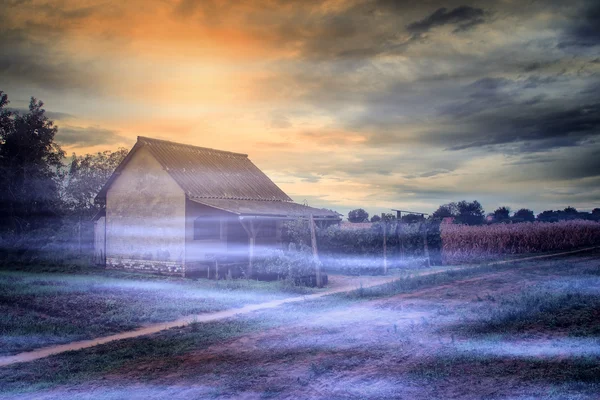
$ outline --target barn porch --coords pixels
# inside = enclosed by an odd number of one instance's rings
[[[185,275],[219,279],[228,276],[254,276],[253,263],[264,252],[272,249],[283,248],[282,237],[283,222],[287,221],[312,218],[318,226],[326,226],[341,221],[339,214],[329,210],[319,209],[290,202],[222,199],[203,199],[190,199],[186,209],[186,248]]]

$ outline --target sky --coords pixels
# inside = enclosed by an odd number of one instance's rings
[[[81,154],[133,146],[138,135],[249,154],[250,159],[296,201],[345,213],[361,206],[373,215],[394,208],[430,212],[446,202],[478,199],[488,212],[506,204],[514,210],[525,207],[538,212],[572,206],[584,211],[600,206],[600,2],[585,0],[561,1],[494,1],[290,0],[240,1],[3,0],[0,15],[0,89],[7,93],[14,109],[25,109],[32,95],[41,100],[59,128],[56,139],[68,153]]]

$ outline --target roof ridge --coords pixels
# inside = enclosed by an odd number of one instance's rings
[[[288,200],[278,199],[267,199],[259,198],[228,196],[213,196],[193,195],[186,193],[186,196],[190,199],[207,199],[230,200],[250,201],[281,202],[293,202],[292,198]]]
[[[233,155],[237,156],[248,157],[248,154],[234,152],[205,147],[188,144],[181,143],[162,139],[159,139],[142,136],[138,136],[138,141],[143,140],[141,141],[159,142],[190,148],[194,149],[214,151],[220,153]]]

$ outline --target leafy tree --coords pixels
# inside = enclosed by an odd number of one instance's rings
[[[559,221],[559,212],[557,211],[550,210],[546,210],[537,215],[537,220],[541,222],[555,222]]]
[[[443,218],[452,217],[456,217],[458,214],[458,207],[456,203],[452,202],[447,204],[446,204],[439,206],[439,207],[431,216],[432,219],[437,220],[442,220]]]
[[[559,218],[562,219],[578,219],[579,217],[579,213],[574,207],[568,206],[559,214],[561,214]]]
[[[458,214],[456,218],[456,222],[465,224],[470,225],[479,225],[484,223],[484,217],[485,213],[481,204],[476,200],[469,202],[464,200],[457,203]]]
[[[369,218],[369,215],[364,209],[360,208],[361,209],[356,209],[349,212],[348,215],[348,220],[353,223],[367,222],[369,221],[368,216]]]
[[[73,213],[88,219],[101,209],[101,205],[95,203],[95,197],[107,181],[116,168],[127,155],[128,149],[121,148],[116,151],[107,151],[81,156],[72,155],[69,171],[67,175],[65,188],[63,196],[69,210]]]
[[[600,208],[594,208],[591,213],[591,219],[598,221],[600,220]]]
[[[381,221],[381,217],[378,215],[376,214],[372,216],[370,220],[373,224],[374,223]]]
[[[508,207],[503,206],[496,209],[493,214],[493,218],[494,222],[506,222],[510,221],[510,208]]]
[[[54,139],[57,130],[52,121],[46,117],[42,102],[32,97],[29,106],[29,112],[24,115],[4,108],[9,103],[7,95],[0,90],[0,188],[0,213],[3,217],[0,221],[0,229],[17,239],[28,232],[47,227],[58,222],[61,206],[59,191],[64,153]]]
[[[382,215],[382,219],[387,222],[391,222],[396,220],[397,219],[395,214],[393,213],[385,213]]]
[[[513,221],[518,222],[533,222],[535,219],[534,213],[532,210],[523,208],[515,212],[513,216]]]

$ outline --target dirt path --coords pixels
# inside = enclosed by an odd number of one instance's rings
[[[250,313],[259,310],[275,308],[284,304],[311,300],[337,293],[348,292],[357,289],[360,285],[364,288],[381,285],[399,279],[395,277],[381,277],[371,278],[368,283],[362,283],[361,277],[351,278],[345,278],[341,286],[334,287],[329,290],[318,293],[276,300],[213,313],[186,316],[170,322],[153,324],[134,330],[98,338],[73,342],[65,344],[47,347],[10,356],[0,357],[0,367],[18,363],[31,361],[67,351],[73,351],[91,347],[114,341],[148,335],[172,328],[184,326],[196,322],[201,323],[219,320]],[[512,262],[517,262],[554,257],[578,253],[600,248],[600,246],[566,252],[490,263],[488,264],[500,264]],[[422,276],[444,272],[444,271],[424,271],[415,275]],[[453,269],[475,268],[480,265],[464,267],[458,267]]]

